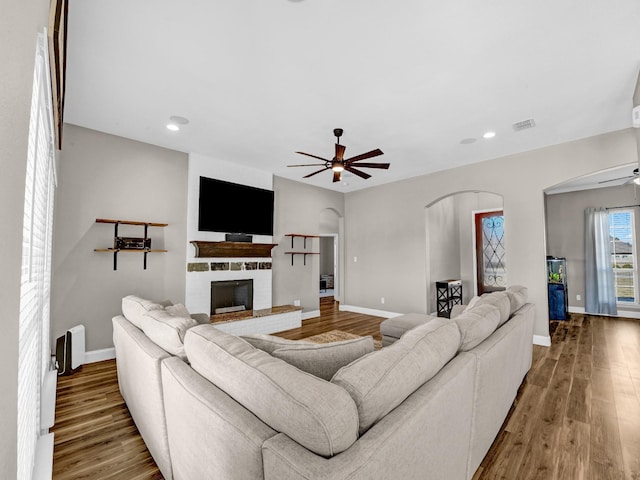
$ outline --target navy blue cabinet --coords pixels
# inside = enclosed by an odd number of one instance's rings
[[[550,320],[568,320],[568,301],[566,275],[566,258],[547,257],[548,285],[548,294],[549,316]]]

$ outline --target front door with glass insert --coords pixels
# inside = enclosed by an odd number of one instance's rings
[[[475,213],[475,224],[477,275],[477,295],[494,291],[505,290],[507,283],[506,259],[503,210],[487,212]]]

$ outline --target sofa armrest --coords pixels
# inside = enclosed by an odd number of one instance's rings
[[[467,305],[462,305],[458,304],[460,305],[455,305],[451,308],[450,315],[449,319],[453,319],[462,313],[466,309]]]

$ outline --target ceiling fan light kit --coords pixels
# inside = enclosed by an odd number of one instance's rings
[[[376,156],[384,154],[379,148],[344,160],[345,146],[340,144],[340,138],[343,133],[343,129],[337,128],[332,131],[336,137],[335,152],[335,156],[330,160],[311,154],[303,152],[296,152],[296,153],[318,159],[325,163],[290,165],[287,167],[324,166],[321,169],[304,176],[303,178],[307,178],[327,170],[333,170],[333,182],[337,182],[341,180],[341,172],[346,171],[352,173],[366,180],[372,176],[367,173],[359,169],[362,168],[370,168],[389,169],[390,163],[357,163]]]

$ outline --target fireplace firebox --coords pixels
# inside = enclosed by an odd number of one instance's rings
[[[242,280],[216,281],[211,282],[211,315],[251,310],[253,309],[253,279]]]

